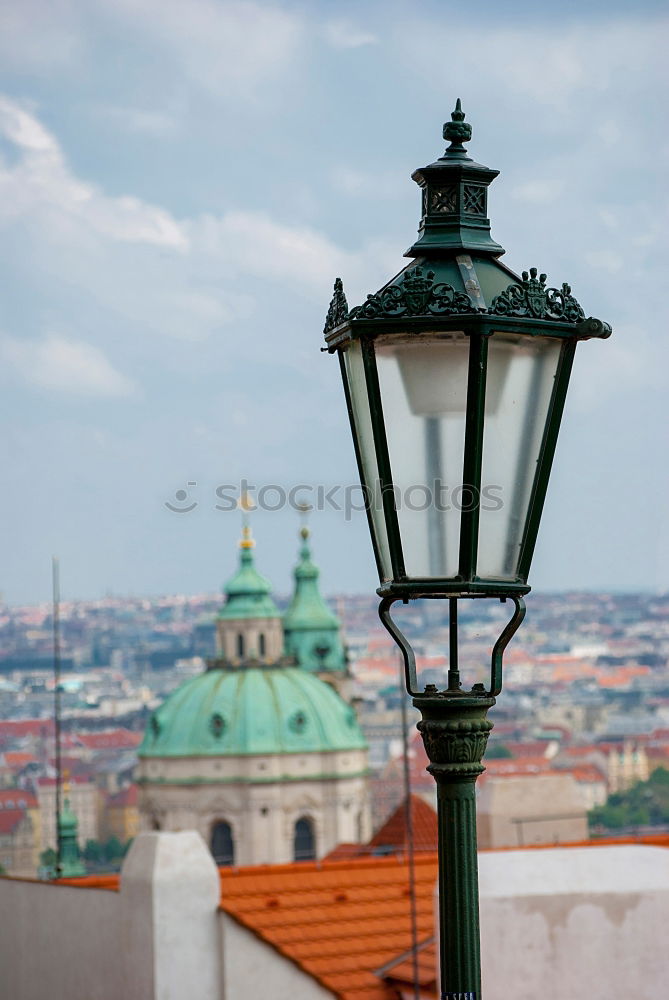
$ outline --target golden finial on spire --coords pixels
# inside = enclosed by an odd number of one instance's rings
[[[242,513],[242,536],[238,546],[243,549],[250,549],[255,546],[255,542],[252,537],[249,517],[249,513],[255,509],[255,504],[247,491],[243,491],[238,502],[238,506]]]
[[[296,504],[296,508],[300,513],[302,524],[300,530],[300,536],[305,542],[310,536],[310,530],[308,526],[308,518],[309,512],[313,509],[312,505],[304,502]]]

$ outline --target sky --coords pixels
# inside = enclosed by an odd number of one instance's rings
[[[483,3],[470,10],[452,2],[280,3],[172,0],[0,0],[0,497],[0,592],[13,605],[49,597],[51,554],[59,555],[64,597],[214,592],[234,571],[240,515],[215,495],[220,486],[343,487],[357,481],[337,362],[319,350],[334,277],[341,276],[351,306],[398,271],[418,226],[420,198],[409,174],[443,153],[441,130],[459,96],[474,131],[469,149],[474,158],[501,171],[488,196],[493,237],[506,248],[505,262],[517,272],[535,265],[558,287],[567,280],[587,313],[612,323],[613,338],[580,344],[530,581],[536,589],[669,589],[667,266],[667,16],[660,3],[565,3],[557,10],[525,2]],[[312,513],[313,544],[325,592],[372,592],[378,583],[364,514],[331,509]],[[279,592],[287,593],[297,549],[298,514],[289,506],[253,514],[258,565]],[[267,490],[266,506],[277,506],[283,494]]]

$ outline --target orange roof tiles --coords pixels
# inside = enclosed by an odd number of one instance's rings
[[[17,808],[13,809],[5,809],[0,812],[0,835],[8,835],[13,833],[22,821],[26,818],[26,813],[24,809]]]
[[[63,878],[54,880],[54,884],[67,885],[79,888],[93,888],[119,892],[120,886],[120,877],[118,873],[112,873],[108,874],[103,874],[83,876],[72,878]]]
[[[8,768],[12,770],[17,770],[22,768],[36,760],[36,757],[30,752],[7,751],[2,755]]]
[[[571,774],[577,782],[584,783],[606,783],[606,778],[599,769],[595,765],[588,763],[583,763],[565,769],[561,769],[563,773]]]
[[[420,987],[421,1000],[431,998],[437,1000],[438,996],[436,978],[436,939],[432,937],[417,945],[417,980]],[[379,971],[383,978],[398,986],[402,995],[412,996],[414,983],[414,961],[412,951],[407,955],[403,955],[394,963]]]
[[[221,870],[221,908],[296,963],[342,1000],[392,1000],[397,992],[372,971],[385,965],[411,948],[408,863],[405,858],[386,857]],[[437,876],[437,856],[433,853],[420,855],[416,860],[418,938],[423,939],[433,933],[433,894]]]
[[[131,784],[126,788],[108,797],[107,804],[108,808],[124,808],[137,806],[138,802],[138,788],[136,784]]]
[[[27,808],[35,809],[39,806],[36,797],[31,792],[21,788],[7,788],[5,789],[0,789],[0,810],[17,809],[23,810]]]
[[[434,809],[418,796],[412,794],[410,798],[414,845],[417,851],[437,851],[437,815]],[[408,841],[406,798],[373,836],[368,845],[367,850],[382,847],[391,847],[397,850],[406,849]]]
[[[111,731],[101,732],[79,733],[77,737],[78,742],[85,748],[91,750],[118,749],[134,749],[142,742],[143,734],[125,729],[116,729]]]

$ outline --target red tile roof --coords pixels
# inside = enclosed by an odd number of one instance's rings
[[[6,789],[0,789],[0,810],[15,809],[23,810],[27,808],[32,809],[38,808],[37,800],[32,793],[21,788],[8,788]]]
[[[434,809],[418,796],[411,794],[410,799],[414,846],[417,851],[437,851],[437,815]],[[406,849],[408,845],[406,798],[374,835],[367,846],[367,852],[372,851],[376,848],[389,847],[402,851]]]
[[[21,822],[26,817],[26,813],[24,809],[4,809],[0,811],[0,835],[5,835],[12,834]]]
[[[567,768],[561,769],[561,773],[571,774],[578,783],[606,783],[606,778],[596,766],[590,763],[583,763]]]
[[[111,731],[82,733],[77,734],[77,740],[85,749],[94,750],[119,749],[135,749],[142,741],[142,734],[125,729],[116,729]]]
[[[221,908],[297,964],[342,1000],[395,1000],[397,992],[372,971],[388,964],[411,948],[408,863],[404,858],[392,857],[221,869]],[[422,854],[416,858],[418,937],[420,941],[433,934],[433,894],[437,876],[437,854]]]
[[[54,730],[54,724],[52,719],[43,718],[45,719],[27,720],[4,720],[0,722],[0,741],[4,741],[12,739],[18,739],[28,736],[38,737],[44,734],[52,734]]]
[[[504,745],[511,753],[513,757],[517,758],[536,757],[545,757],[551,745],[555,741],[547,740],[519,741],[511,741],[505,740]],[[494,758],[490,758],[485,761],[487,767]],[[495,735],[495,731],[493,731],[493,736]]]
[[[30,752],[7,751],[2,755],[7,767],[12,770],[20,770],[31,762],[36,761],[36,757]]]
[[[421,1000],[437,1000],[438,996],[436,977],[436,944],[434,936],[423,942],[419,942],[417,950],[417,977]],[[400,991],[401,996],[413,997],[414,988],[414,967],[413,950],[407,955],[403,955],[394,963],[378,971],[388,982],[396,986]]]
[[[80,888],[92,888],[118,892],[120,888],[120,877],[118,873],[109,873],[111,874],[91,875],[72,878],[62,878],[54,881],[52,884],[59,884],[72,886]]]
[[[107,808],[124,808],[137,806],[138,800],[138,787],[133,784],[113,795],[109,796],[107,803]]]
[[[85,784],[94,784],[92,772],[88,772],[84,774],[69,774],[67,777],[67,782],[78,785]],[[37,783],[39,787],[52,787],[56,785],[57,779],[54,777],[48,777],[44,776],[37,779]]]
[[[532,757],[484,760],[485,770],[478,780],[480,786],[492,778],[500,778],[530,776],[552,772],[551,761],[544,757]]]
[[[366,846],[358,843],[342,842],[335,847],[331,852],[325,856],[323,860],[329,861],[342,860],[358,857],[368,853]]]

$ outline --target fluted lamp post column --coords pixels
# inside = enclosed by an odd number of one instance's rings
[[[535,267],[518,277],[499,260],[505,250],[492,239],[487,211],[488,188],[498,172],[472,160],[463,145],[472,135],[459,101],[442,132],[449,145],[442,157],[411,175],[421,188],[422,210],[418,239],[406,252],[409,264],[360,305],[349,310],[341,279],[337,278],[325,325],[326,350],[338,356],[379,579],[380,618],[403,652],[408,693],[423,717],[418,725],[438,788],[441,989],[443,999],[477,1000],[481,999],[476,838],[475,787],[492,722],[486,717],[502,688],[502,653],[525,615],[524,598],[577,341],[610,336],[609,325],[586,315],[566,283],[552,288]],[[390,614],[393,604],[422,598],[449,600],[449,667],[442,686],[419,686],[413,650]],[[458,665],[458,603],[474,599],[510,601],[514,610],[493,649],[489,682],[463,686]]]

